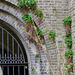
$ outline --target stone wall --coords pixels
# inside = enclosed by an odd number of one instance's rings
[[[68,15],[68,0],[41,0],[43,1],[39,0],[38,1],[38,8],[42,10],[44,14],[45,24],[41,27],[39,27],[43,30],[45,37],[46,46],[49,57],[51,56],[53,58],[50,58],[50,63],[54,64],[53,65],[51,65],[56,73],[58,75],[58,71],[57,73],[58,69],[57,66],[55,64],[57,64],[59,66],[59,60],[64,58],[64,54],[67,47],[66,46],[64,42],[65,42],[64,39],[66,37],[63,37],[66,31],[64,25],[63,27],[62,19]],[[54,30],[56,33],[56,39],[57,49],[54,43],[50,40],[48,40],[48,34],[44,32],[45,29]],[[60,47],[61,46],[62,47],[61,50],[63,51],[61,55],[63,56],[60,58],[60,52],[61,54],[59,46]],[[56,7],[56,10],[54,10],[54,7]],[[62,59],[60,62],[63,62]]]
[[[69,0],[69,14],[71,15],[72,19],[72,47],[74,55],[73,58],[73,72],[74,74],[72,75],[75,75],[75,0]]]
[[[19,9],[17,4],[17,0],[6,0],[4,1],[0,1],[0,19],[8,23],[18,31],[17,35],[20,34],[22,35],[20,36],[19,36],[21,40],[21,42],[22,40],[24,44],[23,45],[26,43],[28,48],[30,49],[26,49],[28,57],[28,61],[30,62],[29,65],[29,75],[53,75],[52,72],[51,67],[53,67],[55,74],[56,75],[58,75],[59,72],[58,71],[57,65],[58,66],[60,65],[58,64],[60,59],[63,59],[59,57],[60,53],[59,46],[61,46],[63,51],[62,55],[64,59],[64,54],[66,47],[66,46],[63,39],[66,37],[63,38],[63,36],[65,33],[65,27],[63,26],[62,19],[66,16],[68,15],[68,0],[37,0],[37,8],[42,10],[44,15],[44,18],[41,24],[39,26],[38,19],[38,18],[33,12],[34,16],[33,14],[33,19],[35,22],[40,28],[43,32],[45,40],[46,48],[45,53],[47,54],[45,58],[45,56],[42,52],[41,57],[43,61],[43,64],[41,64],[39,58],[37,61],[37,57],[36,59],[35,55],[37,52],[37,51],[32,49],[31,47],[34,45],[29,43],[28,42],[25,38],[26,38],[25,36],[24,27],[25,22],[22,20],[22,16],[24,12],[21,12],[23,11]],[[46,33],[45,31],[46,29],[53,30],[56,32],[56,40],[57,48],[55,45],[52,41],[53,40],[48,40],[48,32]],[[33,67],[36,71],[35,73],[31,71],[31,67]],[[51,65],[50,68],[48,63],[48,61],[47,63],[46,57]],[[56,7],[56,10],[54,10],[54,7]],[[30,14],[32,13],[30,12],[29,12]],[[19,28],[20,26],[21,30]],[[25,43],[24,40],[24,38],[25,39]],[[63,42],[64,46],[62,44]]]

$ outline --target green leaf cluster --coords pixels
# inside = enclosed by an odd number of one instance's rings
[[[36,10],[36,14],[43,19],[43,12],[40,10]]]
[[[23,4],[21,4],[25,1],[23,0],[18,0],[18,5],[19,7],[23,7]]]
[[[40,62],[42,62],[42,59],[40,59]]]
[[[65,38],[65,42],[68,46],[72,46],[72,39],[70,35],[69,37],[67,37]]]
[[[18,4],[21,8],[23,5],[25,6],[29,9],[35,8],[37,6],[37,2],[34,0],[18,0]]]
[[[24,5],[30,9],[35,8],[37,4],[38,3],[34,0],[25,0],[24,4],[26,4]]]
[[[51,39],[55,39],[55,37],[56,33],[52,30],[51,29],[48,33],[48,34]]]
[[[73,72],[70,72],[71,75],[73,75]]]
[[[70,16],[65,17],[63,20],[62,20],[64,25],[68,25],[66,24],[71,25],[71,22],[72,20]]]
[[[69,33],[65,36],[69,37],[70,35],[72,38],[72,32],[70,30]]]
[[[31,71],[35,72],[34,68],[31,68]]]
[[[56,6],[54,6],[53,9],[56,10]]]
[[[32,23],[33,22],[32,17],[31,15],[25,13],[22,18],[23,18],[23,20],[27,22],[31,22]]]
[[[39,57],[39,54],[36,54],[36,57]]]
[[[25,66],[25,69],[29,68],[27,67],[29,66]]]
[[[67,71],[68,70],[65,66],[64,69],[65,70]]]
[[[36,34],[40,35],[43,39],[44,36],[42,32],[39,28],[40,27],[36,27]]]
[[[65,55],[67,58],[72,57],[73,57],[73,53],[72,49],[68,49],[70,50],[65,51]]]
[[[71,62],[68,66],[67,61],[65,64],[64,71],[65,69],[64,74],[68,74],[68,69],[72,67],[71,66],[74,64],[72,63]],[[72,72],[70,72],[71,75],[74,73]]]

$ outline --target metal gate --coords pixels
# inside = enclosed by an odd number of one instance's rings
[[[14,36],[12,35],[13,33],[12,34],[7,30],[4,28],[0,26],[0,64],[2,72],[2,74],[0,75],[28,75],[27,70],[26,68],[25,70],[25,66],[27,66],[27,62],[25,60],[25,55],[20,45],[20,44]]]

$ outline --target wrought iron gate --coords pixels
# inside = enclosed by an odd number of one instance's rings
[[[28,75],[27,70],[26,71],[25,66],[27,66],[27,62],[25,62],[25,54],[24,54],[22,49],[19,43],[15,37],[8,31],[4,28],[0,26],[0,64],[2,71],[2,75]]]

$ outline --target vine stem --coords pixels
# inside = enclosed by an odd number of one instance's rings
[[[46,55],[47,55],[45,52],[43,47],[42,46],[42,42],[41,44],[36,41],[31,35],[32,34],[30,34],[25,31],[26,33],[27,34],[31,36],[29,37],[32,37],[35,41],[35,42],[41,46],[44,52],[44,54],[46,58],[47,62],[49,65],[53,74],[54,75],[55,75],[54,71],[50,64]],[[37,36],[38,36],[38,35],[37,34]],[[47,50],[46,49],[46,51],[47,51]]]

